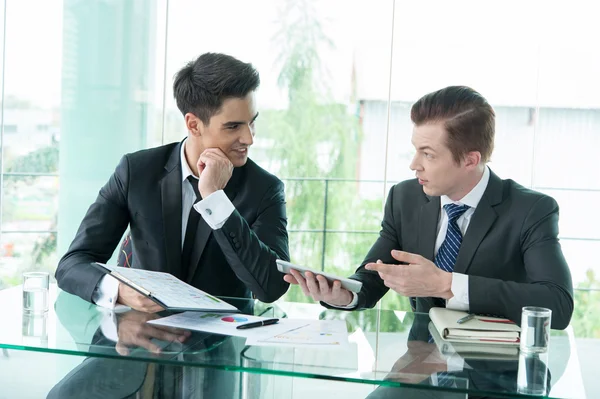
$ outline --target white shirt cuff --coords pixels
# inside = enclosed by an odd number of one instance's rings
[[[446,307],[450,309],[456,310],[469,311],[469,282],[468,275],[463,274],[459,273],[452,273],[452,279],[451,290],[454,296],[448,300],[447,299]]]
[[[118,342],[118,337],[117,322],[115,314],[116,313],[112,311],[107,309],[103,311],[104,315],[101,324],[101,330],[103,335],[107,338],[114,342]]]
[[[340,309],[352,309],[356,307],[358,302],[358,297],[356,293],[352,292],[353,298],[349,305],[343,306],[339,306],[327,303],[331,306]]]
[[[218,190],[210,195],[206,198],[194,204],[194,208],[199,212],[208,225],[214,230],[221,228],[235,209],[235,208],[223,190]]]
[[[456,372],[463,371],[465,362],[464,363],[464,358],[459,355],[455,354],[446,359],[447,367],[447,371],[450,372]]]
[[[113,277],[108,275],[104,275],[98,284],[92,296],[92,300],[95,305],[102,307],[112,309],[115,307],[117,301],[118,293],[119,281]]]

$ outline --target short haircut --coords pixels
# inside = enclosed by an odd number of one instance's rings
[[[495,125],[495,112],[488,102],[480,93],[466,86],[450,86],[428,94],[418,100],[411,108],[411,120],[416,126],[442,122],[447,133],[447,145],[451,152],[456,163],[460,163],[461,159],[469,152],[478,150],[481,154],[481,160],[485,163],[490,160],[494,147]]]
[[[212,116],[218,113],[224,101],[229,98],[242,98],[258,88],[260,80],[258,71],[249,63],[245,63],[229,55],[216,53],[205,53],[198,57],[195,61],[191,61],[175,75],[173,87],[174,96],[178,107],[183,114],[192,113],[200,119],[207,126]]]

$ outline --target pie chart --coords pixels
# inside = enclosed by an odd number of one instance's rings
[[[244,322],[248,321],[248,319],[243,317],[235,316],[227,316],[220,319],[225,322],[235,322],[233,323],[240,322]]]

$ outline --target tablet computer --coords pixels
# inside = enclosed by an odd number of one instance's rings
[[[282,260],[276,259],[277,269],[281,272],[286,274],[290,274],[290,269],[293,269],[299,272],[304,276],[304,272],[308,271],[316,275],[320,275],[326,278],[329,282],[333,283],[333,281],[338,280],[341,282],[341,286],[347,290],[356,293],[360,292],[362,286],[362,282],[355,280],[347,278],[343,278],[327,273],[320,271],[315,270],[288,262]]]

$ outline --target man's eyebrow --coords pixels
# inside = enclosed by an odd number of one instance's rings
[[[422,146],[416,149],[419,151],[429,150],[434,152],[436,151],[432,148],[433,147],[428,146]]]
[[[230,127],[232,126],[246,124],[246,122],[242,121],[230,121],[222,124],[223,127]],[[259,115],[258,111],[256,114],[250,122],[251,123],[255,121]]]

